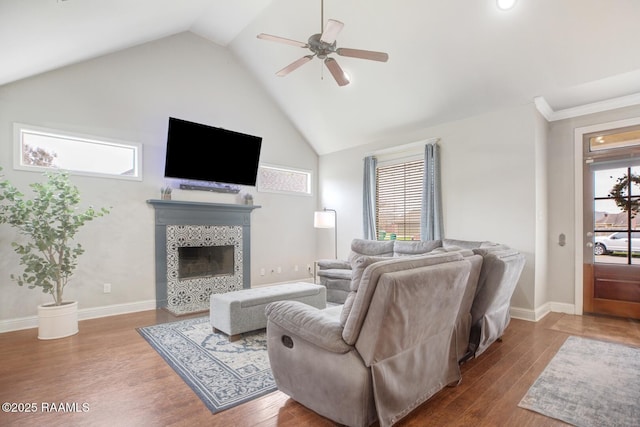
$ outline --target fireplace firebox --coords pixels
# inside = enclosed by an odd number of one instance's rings
[[[182,279],[198,277],[206,277],[222,275],[234,275],[234,245],[224,245],[222,246],[202,246],[194,247],[186,246],[178,248],[178,279]]]

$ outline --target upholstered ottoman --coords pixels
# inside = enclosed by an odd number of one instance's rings
[[[220,294],[212,294],[210,298],[210,322],[214,330],[223,332],[229,336],[230,342],[238,339],[242,333],[265,328],[267,323],[265,312],[266,305],[272,302],[286,300],[296,300],[321,309],[326,308],[326,290],[324,286],[303,282],[285,284],[247,289]]]

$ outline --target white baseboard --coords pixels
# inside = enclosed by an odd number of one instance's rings
[[[154,310],[156,307],[156,300],[148,300],[132,303],[118,304],[114,305],[82,309],[78,309],[78,319],[83,320],[110,316],[130,313],[149,310]],[[29,316],[20,318],[0,320],[0,333],[33,328],[38,327],[38,320],[37,316]]]
[[[84,309],[79,310],[79,320],[83,320],[104,317],[115,315],[131,313],[156,309],[156,300],[148,300],[133,303],[129,303]]]
[[[576,309],[574,304],[562,303],[553,302],[548,304],[550,304],[550,311],[568,314],[582,314],[576,312]]]
[[[548,302],[534,310],[510,306],[510,314],[512,318],[536,322],[540,320],[550,312],[554,312],[570,314],[576,314],[574,304],[552,302]]]
[[[78,315],[79,320],[84,320],[103,317],[149,310],[154,310],[156,307],[156,300],[147,300],[138,302],[82,309],[79,310]],[[573,304],[549,302],[534,310],[516,307],[510,307],[510,317],[518,319],[537,322],[550,312],[556,312],[570,314],[575,314],[575,307]],[[33,328],[38,327],[38,322],[37,315],[12,319],[0,320],[0,333]],[[254,287],[274,285],[273,283],[265,285],[254,285]]]
[[[21,318],[9,319],[0,321],[0,333],[26,329],[30,329],[38,326],[37,316],[30,316]]]
[[[536,321],[540,319],[536,317],[536,315],[533,310],[515,307],[510,307],[510,314],[511,318],[530,321]]]

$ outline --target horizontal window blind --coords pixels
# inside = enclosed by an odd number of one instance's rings
[[[417,160],[408,162],[378,167],[376,171],[376,228],[378,232],[378,239],[389,240],[394,233],[397,240],[420,240],[420,223],[424,166],[424,160]]]

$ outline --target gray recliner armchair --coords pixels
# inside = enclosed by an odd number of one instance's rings
[[[472,267],[471,262],[459,253],[449,253],[402,258],[356,257],[352,260],[351,289],[343,307],[322,310],[294,301],[280,301],[267,305],[267,347],[272,370],[278,389],[314,411],[341,424],[352,426],[370,426],[377,418],[382,427],[391,426],[448,384],[459,382],[460,378],[455,336],[456,322]]]
[[[347,297],[351,281],[351,267],[350,262],[345,260],[325,259],[317,260],[317,275],[319,284],[326,287],[327,295],[327,301],[332,303],[343,304]]]
[[[360,239],[354,239],[351,244],[351,250],[347,260],[323,259],[317,261],[317,275],[319,280],[319,284],[324,285],[327,289],[327,301],[340,304],[344,303],[350,291],[351,277],[351,262],[353,258],[358,256],[393,257],[411,256],[428,253],[442,244],[440,240],[420,241],[402,241],[396,240],[384,241],[380,241]]]

